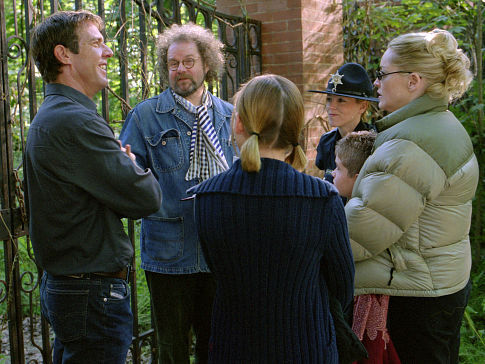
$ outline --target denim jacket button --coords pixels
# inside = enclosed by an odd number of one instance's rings
[[[162,145],[166,145],[167,144],[166,141],[162,141]]]
[[[191,131],[187,131],[187,135],[190,136],[191,135]]]

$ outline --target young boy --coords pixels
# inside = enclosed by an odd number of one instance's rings
[[[357,132],[353,132],[338,141],[335,148],[336,156],[336,167],[332,173],[334,179],[333,182],[339,192],[339,194],[347,199],[351,197],[353,186],[358,176],[358,174],[365,161],[371,153],[374,142],[376,137],[376,133],[371,131],[361,131]]]
[[[352,329],[364,345],[368,353],[368,358],[360,360],[354,363],[365,364],[375,363],[384,364],[399,364],[400,360],[390,338],[386,327],[389,296],[376,294],[368,294],[355,297]],[[376,133],[371,131],[360,131],[358,132],[352,132],[337,142],[335,150],[336,154],[336,167],[332,173],[334,179],[333,182],[338,190],[340,195],[348,199],[351,197],[354,184],[363,165],[367,158],[371,155],[374,142],[376,137]]]

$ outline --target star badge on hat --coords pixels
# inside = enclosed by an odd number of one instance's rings
[[[308,90],[309,92],[313,92],[347,97],[376,102],[380,102],[378,98],[372,97],[373,93],[373,85],[365,69],[360,64],[354,63],[346,63],[338,69],[335,74],[330,74],[330,78],[327,84],[326,90]],[[343,78],[345,75],[345,82],[343,82]]]
[[[338,84],[343,85],[343,82],[341,81],[344,76],[345,75],[341,75],[338,73],[338,69],[337,72],[335,74],[331,74],[331,78],[330,81],[334,86],[332,90],[332,92],[336,92],[336,88]]]

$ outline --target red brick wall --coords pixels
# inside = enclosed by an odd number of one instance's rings
[[[298,86],[304,97],[306,125],[305,134],[307,150],[309,161],[307,172],[314,175],[322,176],[322,172],[317,169],[314,165],[317,144],[320,137],[328,128],[323,104],[325,100],[324,95],[306,92],[310,89],[324,89],[330,74],[334,72],[343,62],[342,27],[342,15],[341,2],[334,0],[247,0],[242,2],[249,17],[262,21],[262,53],[263,73],[273,73],[281,75],[291,80]],[[217,0],[217,10],[229,14],[242,16],[243,12],[239,0]]]

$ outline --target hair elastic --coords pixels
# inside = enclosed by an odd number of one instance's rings
[[[251,135],[256,135],[259,139],[260,135],[260,134],[256,132],[251,132]]]
[[[293,145],[293,147],[297,148],[295,147],[299,146],[299,143],[295,143],[291,145]]]

